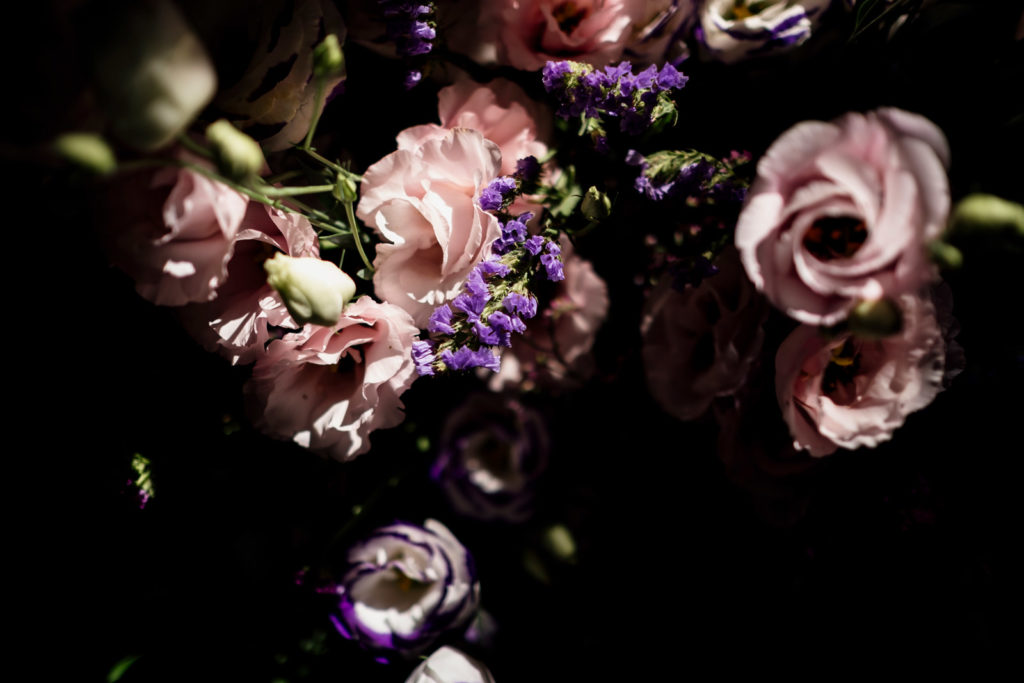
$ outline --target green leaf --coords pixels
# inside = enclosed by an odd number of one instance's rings
[[[127,671],[142,655],[131,655],[121,659],[112,667],[107,676],[107,683],[114,683],[122,678]]]

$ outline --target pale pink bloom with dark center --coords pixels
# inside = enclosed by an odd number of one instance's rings
[[[271,342],[254,366],[246,391],[254,400],[256,425],[262,431],[276,438],[291,440],[304,447],[342,461],[350,460],[370,449],[369,436],[373,431],[398,425],[404,418],[401,396],[416,378],[411,352],[412,342],[418,331],[409,315],[398,307],[363,297],[347,305],[338,323],[332,327],[307,325],[300,331]]]
[[[950,202],[946,171],[950,151],[941,130],[922,116],[886,107],[866,114],[850,113],[830,123],[809,121],[797,124],[775,141],[758,164],[756,177],[737,225],[735,241],[750,279],[779,308],[802,323],[828,325],[841,321],[859,300],[892,297],[917,290],[936,275],[926,252],[927,242],[938,237],[944,229]]]
[[[809,451],[812,456],[825,456],[840,448],[873,447],[892,438],[894,431],[904,423],[907,415],[928,405],[943,388],[947,348],[932,300],[908,293],[898,298],[903,318],[902,332],[879,340],[860,339],[847,333],[833,338],[824,337],[816,326],[799,326],[781,345],[776,356],[776,395],[796,448]]]

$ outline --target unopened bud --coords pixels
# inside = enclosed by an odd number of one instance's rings
[[[561,524],[555,524],[544,531],[543,542],[547,550],[555,557],[565,562],[571,562],[575,561],[576,555],[576,547],[575,542],[571,533],[565,525]]]
[[[342,172],[338,172],[337,177],[334,194],[337,199],[345,203],[354,203],[358,197],[358,187],[355,181],[347,174]]]
[[[847,319],[848,328],[855,336],[871,339],[878,339],[891,336],[899,332],[902,328],[902,312],[895,302],[889,299],[863,300],[852,309]]]
[[[1011,231],[1019,237],[1024,237],[1024,206],[990,194],[976,193],[967,196],[955,206],[951,216],[949,232],[955,234],[965,234],[971,231],[980,230],[995,231],[1006,230]]]
[[[297,258],[278,253],[273,258],[265,261],[264,267],[268,275],[267,281],[281,296],[288,310],[298,324],[310,323],[327,326],[337,323],[346,305],[354,296],[356,288],[354,281],[333,263],[313,257]]]
[[[234,180],[242,180],[258,174],[264,165],[263,153],[258,143],[251,137],[235,128],[228,120],[221,119],[207,126],[206,136],[214,153],[218,168],[225,176]]]
[[[54,149],[57,153],[73,163],[91,172],[102,175],[112,173],[117,168],[117,160],[111,148],[101,136],[93,133],[66,133],[59,136],[53,143]]]
[[[584,217],[591,221],[596,222],[608,217],[611,212],[611,201],[609,197],[592,185],[587,191],[582,200],[580,210]]]
[[[343,55],[337,35],[331,33],[325,37],[323,41],[314,48],[313,56],[314,60],[314,76],[319,77],[329,77],[343,72],[345,64]]]

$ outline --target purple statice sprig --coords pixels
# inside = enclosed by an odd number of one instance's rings
[[[414,341],[413,358],[419,375],[432,375],[442,372],[483,367],[496,372],[500,369],[500,360],[494,348],[511,346],[513,334],[522,334],[527,330],[525,321],[537,316],[538,300],[531,292],[531,283],[543,274],[548,281],[559,281],[565,278],[556,231],[530,237],[526,226],[533,214],[526,213],[507,220],[502,226],[502,235],[492,244],[492,253],[471,270],[460,292],[452,301],[439,305],[430,316],[428,327],[429,339]]]
[[[664,150],[645,156],[634,150],[630,150],[625,157],[625,163],[640,167],[640,173],[634,183],[635,190],[652,201],[660,201],[670,197],[691,198],[700,203],[743,203],[750,181],[746,171],[752,157],[749,152],[733,152],[722,160],[692,149],[682,150]]]
[[[393,43],[398,56],[406,58],[424,56],[432,51],[437,34],[436,29],[437,25],[434,19],[435,8],[433,2],[411,2],[403,0],[377,0],[378,10],[385,20],[385,39]],[[416,68],[408,70],[405,80],[406,90],[414,87],[422,80],[422,72]]]
[[[479,200],[480,207],[486,211],[493,212],[504,212],[517,196],[535,191],[542,170],[540,164],[534,156],[527,156],[517,161],[516,170],[511,176],[500,176],[494,179],[481,193]]]
[[[565,119],[583,117],[580,134],[590,133],[598,149],[607,149],[607,127],[612,119],[617,119],[619,130],[635,137],[649,130],[657,131],[675,122],[678,116],[676,107],[670,93],[685,86],[688,78],[667,61],[661,68],[653,64],[635,75],[628,60],[599,70],[586,63],[567,61],[548,61],[542,72],[542,81],[546,90],[558,100],[557,114]]]

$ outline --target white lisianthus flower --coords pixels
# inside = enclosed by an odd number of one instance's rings
[[[708,0],[701,11],[698,33],[704,46],[714,58],[727,63],[733,63],[747,58],[784,51],[800,45],[809,39],[821,16],[829,6],[832,0]]]
[[[419,665],[406,680],[406,683],[494,683],[494,679],[489,670],[481,663],[469,657],[455,648],[445,646],[438,649]]]
[[[356,288],[354,280],[332,263],[315,257],[291,257],[278,252],[273,258],[266,261],[264,267],[268,275],[267,281],[281,296],[288,310],[297,323],[304,324],[308,322],[320,325],[329,326],[337,323],[346,305],[354,296]]]

